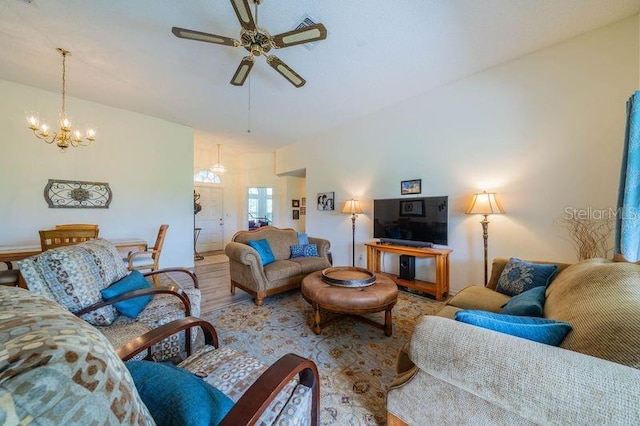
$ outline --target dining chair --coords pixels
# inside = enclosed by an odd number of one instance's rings
[[[137,270],[141,271],[145,270],[152,271],[157,271],[159,268],[159,261],[163,246],[167,230],[170,225],[162,224],[159,229],[155,244],[153,248],[143,251],[133,252],[129,252],[127,258],[123,259],[127,264],[129,270]],[[157,277],[154,275],[154,284],[157,284]]]
[[[99,226],[96,224],[60,224],[55,226],[55,229],[62,230],[69,230],[69,229],[73,230],[77,229],[86,230],[94,230],[98,232],[99,232]]]
[[[8,261],[0,262],[6,265],[6,270],[0,270],[0,285],[13,286],[17,286],[19,281],[19,271],[13,268],[12,263]]]
[[[65,246],[73,245],[90,240],[98,238],[98,234],[99,230],[97,229],[64,229],[42,230],[39,231],[40,236],[41,248],[43,252],[49,249]]]

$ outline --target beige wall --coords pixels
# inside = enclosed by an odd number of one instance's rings
[[[464,215],[464,211],[472,193],[482,189],[495,190],[499,195],[508,214],[490,217],[489,258],[500,256],[574,261],[575,256],[564,231],[556,223],[567,206],[604,208],[615,207],[625,123],[625,102],[638,85],[639,65],[638,17],[633,17],[424,94],[321,135],[277,150],[276,174],[306,168],[306,197],[310,200],[319,192],[336,191],[336,207],[353,196],[363,201],[365,212],[356,222],[356,264],[364,265],[364,243],[372,239],[372,199],[399,197],[400,180],[422,178],[422,195],[449,195],[449,245],[453,250],[451,275],[452,291],[473,283],[483,283],[481,218]],[[330,239],[336,265],[350,263],[351,233],[349,216],[338,211],[324,212],[309,208],[307,218],[307,233]],[[418,278],[430,278],[429,261],[422,260],[417,263]],[[384,260],[385,271],[397,271],[397,257],[387,255]]]
[[[147,116],[73,98],[67,98],[67,111],[77,125],[92,124],[98,128],[98,140],[89,147],[69,148],[66,153],[60,153],[58,148],[36,139],[26,125],[25,110],[36,110],[53,125],[60,111],[60,94],[0,80],[0,126],[2,133],[0,148],[2,163],[0,170],[0,245],[39,243],[37,230],[53,227],[57,223],[97,223],[100,227],[100,235],[108,238],[141,237],[153,245],[160,223],[170,224],[160,266],[193,266],[193,209],[192,205],[193,132],[190,128]],[[50,209],[44,199],[43,190],[49,179],[58,179],[108,182],[113,192],[113,200],[109,209]]]

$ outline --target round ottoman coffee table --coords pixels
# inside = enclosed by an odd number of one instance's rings
[[[301,290],[303,298],[312,305],[314,312],[314,323],[313,330],[316,334],[320,334],[323,328],[344,316],[352,316],[376,327],[384,330],[386,336],[392,336],[392,321],[391,312],[397,300],[398,292],[397,284],[389,278],[378,274],[374,284],[364,287],[345,287],[327,284],[322,278],[322,271],[317,271],[302,279]],[[385,311],[385,321],[383,325],[359,315]],[[321,323],[320,309],[327,311],[344,314]]]

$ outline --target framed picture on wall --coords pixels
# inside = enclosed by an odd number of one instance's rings
[[[306,215],[306,207],[301,207],[300,210],[300,214],[302,215]]]
[[[306,206],[306,197],[302,197],[301,200],[301,206],[304,207]]]
[[[300,201],[296,199],[293,199],[292,202],[292,207],[296,208],[300,206]]]
[[[417,194],[421,194],[421,179],[415,179],[411,180],[401,181],[401,195]]]
[[[292,211],[293,215],[292,216],[293,220],[299,220],[300,211],[296,209]]]
[[[324,211],[334,211],[334,192],[324,192],[317,194],[317,209]]]

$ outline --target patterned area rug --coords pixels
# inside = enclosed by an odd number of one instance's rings
[[[292,352],[314,360],[318,366],[321,379],[321,402],[320,406],[321,424],[330,425],[377,425],[386,423],[385,395],[387,386],[395,375],[395,362],[399,349],[409,338],[418,316],[437,313],[445,304],[401,291],[396,305],[393,310],[393,336],[385,337],[382,331],[356,319],[344,318],[324,329],[321,335],[315,335],[308,325],[312,323],[312,308],[301,296],[298,290],[265,299],[264,307],[256,307],[252,301],[242,302],[210,312],[203,317],[215,325],[221,346],[229,346],[270,364],[286,353]],[[384,312],[366,315],[373,321],[384,323]]]

